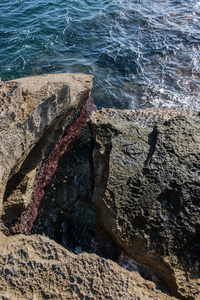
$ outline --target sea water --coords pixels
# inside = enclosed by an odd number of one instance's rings
[[[126,108],[133,109],[151,107],[184,107],[196,110],[200,110],[200,1],[194,0],[75,0],[0,0],[0,75],[2,80],[8,80],[26,76],[62,72],[80,72],[94,75],[94,84],[92,95],[98,107],[111,107],[121,109]],[[90,161],[91,150],[87,131],[77,142],[72,153],[63,159],[50,185],[47,189],[33,231],[47,235],[71,250],[79,252],[88,248],[91,237],[92,229],[95,225],[95,209],[92,199],[90,180]]]
[[[94,75],[94,83],[93,96],[98,106],[121,108],[170,107],[186,107],[199,110],[200,106],[200,1],[194,0],[75,0],[0,0],[0,75],[3,81],[31,75],[64,72],[82,72]]]

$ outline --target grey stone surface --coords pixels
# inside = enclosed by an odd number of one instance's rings
[[[93,180],[94,190],[93,199],[97,207],[98,221],[116,242],[121,247],[125,250],[127,254],[139,262],[148,266],[167,284],[172,293],[178,297],[185,299],[200,299],[200,216],[200,118],[198,114],[186,111],[170,110],[156,110],[150,109],[134,111],[124,111],[109,109],[103,109],[92,114],[90,125],[94,145],[93,158]]]

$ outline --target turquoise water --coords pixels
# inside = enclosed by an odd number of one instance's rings
[[[0,75],[4,81],[25,76],[47,73],[68,72],[82,72],[94,75],[94,83],[93,96],[98,106],[122,108],[133,108],[153,106],[157,107],[176,106],[200,109],[200,1],[194,0],[181,0],[177,1],[171,0],[82,0],[78,1],[66,0],[0,0],[0,7],[1,16],[0,21]]]

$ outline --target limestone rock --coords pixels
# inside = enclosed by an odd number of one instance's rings
[[[5,220],[20,215],[23,210],[27,207],[30,201],[37,168],[42,161],[46,152],[63,134],[66,126],[72,122],[74,118],[81,109],[88,98],[90,94],[92,86],[92,76],[81,74],[50,74],[45,75],[23,78],[12,81],[4,82],[0,82],[0,186],[0,215]]]
[[[163,280],[174,295],[183,299],[200,299],[200,221],[199,217],[200,211],[200,116],[196,113],[174,110],[150,109],[134,111],[124,111],[109,109],[103,109],[92,114],[90,125],[94,145],[93,158],[93,182],[94,188],[93,199],[97,207],[98,221],[107,231],[114,240],[124,249],[126,253],[137,261],[146,265],[156,272],[159,278]]]
[[[85,253],[77,255],[71,253],[59,245],[47,238],[39,235],[29,236],[18,235],[10,237],[1,237],[0,250],[0,273],[1,299],[15,299],[19,300],[24,299],[71,299],[106,299],[131,300],[138,299],[145,300],[149,299],[156,300],[162,300],[175,299],[156,289],[155,284],[142,278],[137,272],[130,272],[111,261],[101,258],[94,254]]]

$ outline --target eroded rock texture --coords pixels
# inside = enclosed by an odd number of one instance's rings
[[[179,298],[188,299],[200,299],[200,221],[199,217],[200,209],[200,119],[198,114],[173,110],[162,110],[118,111],[111,109],[104,109],[92,114],[90,125],[92,136],[94,141],[93,162],[93,177],[94,191],[93,198],[97,208],[98,220],[113,238],[130,256],[154,270],[159,277],[167,284],[169,289]]]
[[[45,75],[23,78],[12,81],[4,82],[0,82],[0,99],[1,103],[0,108],[0,203],[0,215],[3,221],[8,223],[10,222],[14,224],[23,211],[30,203],[37,171],[38,167],[47,153],[63,134],[67,125],[73,121],[75,116],[79,113],[89,96],[92,88],[92,76],[81,74],[51,74]]]
[[[146,300],[150,299],[155,300],[162,300],[175,299],[157,290],[155,284],[142,278],[137,272],[130,272],[122,268],[112,261],[101,258],[93,254],[89,254],[85,253],[77,255],[71,253],[59,245],[45,237],[37,235],[28,237],[21,235],[9,237],[5,237],[0,233],[1,242],[0,247],[0,275],[1,299],[33,299],[37,300],[42,299],[103,299],[132,300],[136,299]]]

